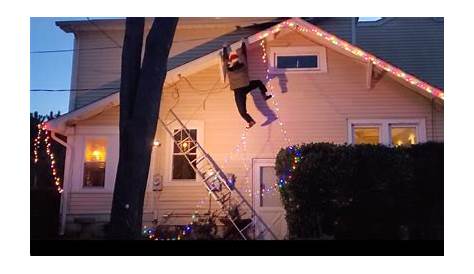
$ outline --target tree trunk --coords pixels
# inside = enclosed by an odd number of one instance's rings
[[[162,90],[167,70],[167,62],[178,19],[174,18],[155,18],[151,29],[147,37],[143,62],[140,67],[145,18],[127,18],[122,57],[122,64],[120,98],[120,146],[119,159],[113,199],[110,225],[108,233],[109,239],[136,239],[140,237],[141,233],[144,198],[146,187],[153,141],[156,131],[159,113]]]

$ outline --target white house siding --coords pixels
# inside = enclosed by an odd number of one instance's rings
[[[77,52],[76,86],[74,88],[81,90],[70,93],[74,97],[72,110],[97,100],[116,91],[117,90],[83,90],[81,89],[100,88],[118,88],[121,68],[121,48],[109,48],[100,50],[85,50]],[[219,25],[215,24],[211,27],[196,28],[196,26],[182,26],[179,24],[175,34],[172,47],[170,53],[170,58],[209,41],[216,37],[235,30],[235,25]],[[96,29],[92,31],[76,31],[76,48],[85,49],[111,47],[117,47],[115,41],[121,46],[123,43],[124,29],[116,29],[106,30],[108,37]],[[236,24],[241,21],[236,20]]]
[[[348,141],[347,130],[347,119],[423,118],[426,122],[426,132],[427,140],[443,141],[443,106],[433,105],[431,101],[385,76],[370,90],[366,88],[366,69],[365,65],[327,48],[327,73],[288,74],[285,79],[274,80],[276,99],[280,105],[279,115],[293,143],[324,142],[344,143]],[[201,104],[208,93],[192,90],[185,81],[180,81],[177,86],[179,93],[179,102],[172,108],[184,122],[189,120],[202,121],[204,125],[204,140],[202,144],[210,155],[222,166],[226,157],[231,157],[224,171],[236,174],[238,181],[238,186],[244,193],[251,188],[251,158],[274,158],[281,147],[286,146],[278,122],[264,128],[259,125],[266,120],[256,107],[252,96],[248,96],[248,110],[257,122],[256,126],[249,131],[247,139],[247,148],[245,153],[231,153],[239,143],[245,124],[236,109],[232,91],[225,89],[221,92],[211,94],[205,102],[205,110]],[[157,205],[160,215],[171,212],[192,214],[200,202],[207,201],[206,191],[198,184],[193,186],[170,182],[168,176],[169,138],[160,124],[156,136],[162,143],[161,147],[156,148],[154,165],[151,171],[164,176],[164,188],[159,194]],[[111,203],[111,193],[97,194],[82,194],[77,190],[71,194],[69,213],[107,212]],[[202,90],[210,89],[219,78],[219,68],[214,66],[188,77],[195,88]],[[81,122],[78,126],[91,126],[118,125],[118,108],[114,108],[87,121]],[[263,79],[266,67],[260,60],[261,53],[258,45],[251,45],[249,49],[249,61],[253,78]],[[298,34],[288,34],[268,43],[268,47],[275,46],[294,46],[309,45],[314,43]],[[171,88],[167,88],[162,97],[160,117],[165,118],[169,108],[175,104],[177,93]],[[146,212],[151,210],[151,192],[149,188],[146,205]],[[282,93],[279,81],[287,83],[286,92]],[[256,90],[256,104],[264,104]],[[190,221],[189,216],[176,222],[183,223]]]

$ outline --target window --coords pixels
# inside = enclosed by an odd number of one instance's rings
[[[354,144],[381,144],[393,146],[405,146],[415,144],[426,141],[425,123],[424,119],[368,119],[364,120],[349,120],[349,129],[348,142]]]
[[[107,141],[106,139],[90,139],[86,140],[84,164],[83,187],[104,187],[105,181],[106,154]]]
[[[391,144],[394,146],[405,146],[415,144],[417,143],[417,131],[415,126],[391,126],[390,129]]]
[[[282,202],[278,190],[272,189],[273,184],[274,185],[278,178],[277,178],[274,166],[260,166],[260,194],[259,201],[260,199],[259,207],[282,207]]]
[[[285,73],[292,73],[313,72],[318,73],[327,71],[326,58],[326,51],[324,47],[318,46],[301,46],[279,47],[271,47],[269,51],[270,53],[269,71],[274,74]]]
[[[312,68],[318,68],[318,56],[316,55],[296,55],[294,56],[277,56],[276,64],[278,69],[291,69]]]
[[[356,127],[355,126],[353,132],[354,144],[376,144],[380,143],[380,132],[379,127],[360,127]]]
[[[192,147],[192,142],[188,137],[185,131],[180,129],[173,130],[175,143],[173,145],[172,168],[172,180],[192,180],[196,179],[196,174],[192,166],[188,162],[187,158],[191,161],[197,157],[197,149]],[[194,140],[197,140],[197,129],[189,129],[189,133]],[[180,147],[176,144],[178,143]]]

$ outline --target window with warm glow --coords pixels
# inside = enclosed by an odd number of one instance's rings
[[[395,146],[407,146],[412,145],[417,143],[417,136],[416,127],[414,126],[391,126],[390,128],[391,144]]]
[[[380,132],[379,127],[354,127],[353,132],[353,143],[356,144],[379,144],[380,140]]]
[[[176,142],[173,145],[172,172],[172,180],[192,180],[196,179],[196,174],[193,168],[188,161],[194,160],[197,156],[197,148],[192,148],[193,142],[189,139],[187,139],[187,135],[185,131],[176,129],[174,131],[174,138]],[[189,132],[193,140],[197,140],[197,129],[189,129]]]
[[[107,145],[107,141],[104,139],[87,139],[85,147],[84,168],[83,185],[85,187],[104,187],[105,181],[106,152]]]

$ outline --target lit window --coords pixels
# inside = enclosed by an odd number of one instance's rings
[[[191,161],[195,159],[197,154],[197,151],[195,147],[193,149],[193,142],[187,136],[186,132],[183,130],[179,130],[175,129],[174,132],[174,138],[176,142],[173,145],[172,173],[172,180],[192,180],[196,179],[196,174],[192,166],[189,164],[188,159]],[[189,129],[189,132],[193,140],[196,140],[197,136],[197,129]],[[180,146],[178,148],[177,142]]]
[[[293,56],[277,56],[276,60],[277,68],[280,69],[297,69],[314,68],[318,68],[318,56],[316,55],[297,55]]]
[[[379,132],[379,128],[377,127],[354,127],[353,132],[354,142],[352,143],[357,144],[378,144],[380,141]]]
[[[395,146],[403,146],[412,145],[417,143],[417,138],[416,127],[412,126],[391,126],[390,131],[391,140],[391,144]]]
[[[104,187],[105,179],[106,153],[107,141],[104,139],[89,139],[86,141],[85,152],[84,170],[83,183],[83,187]]]

